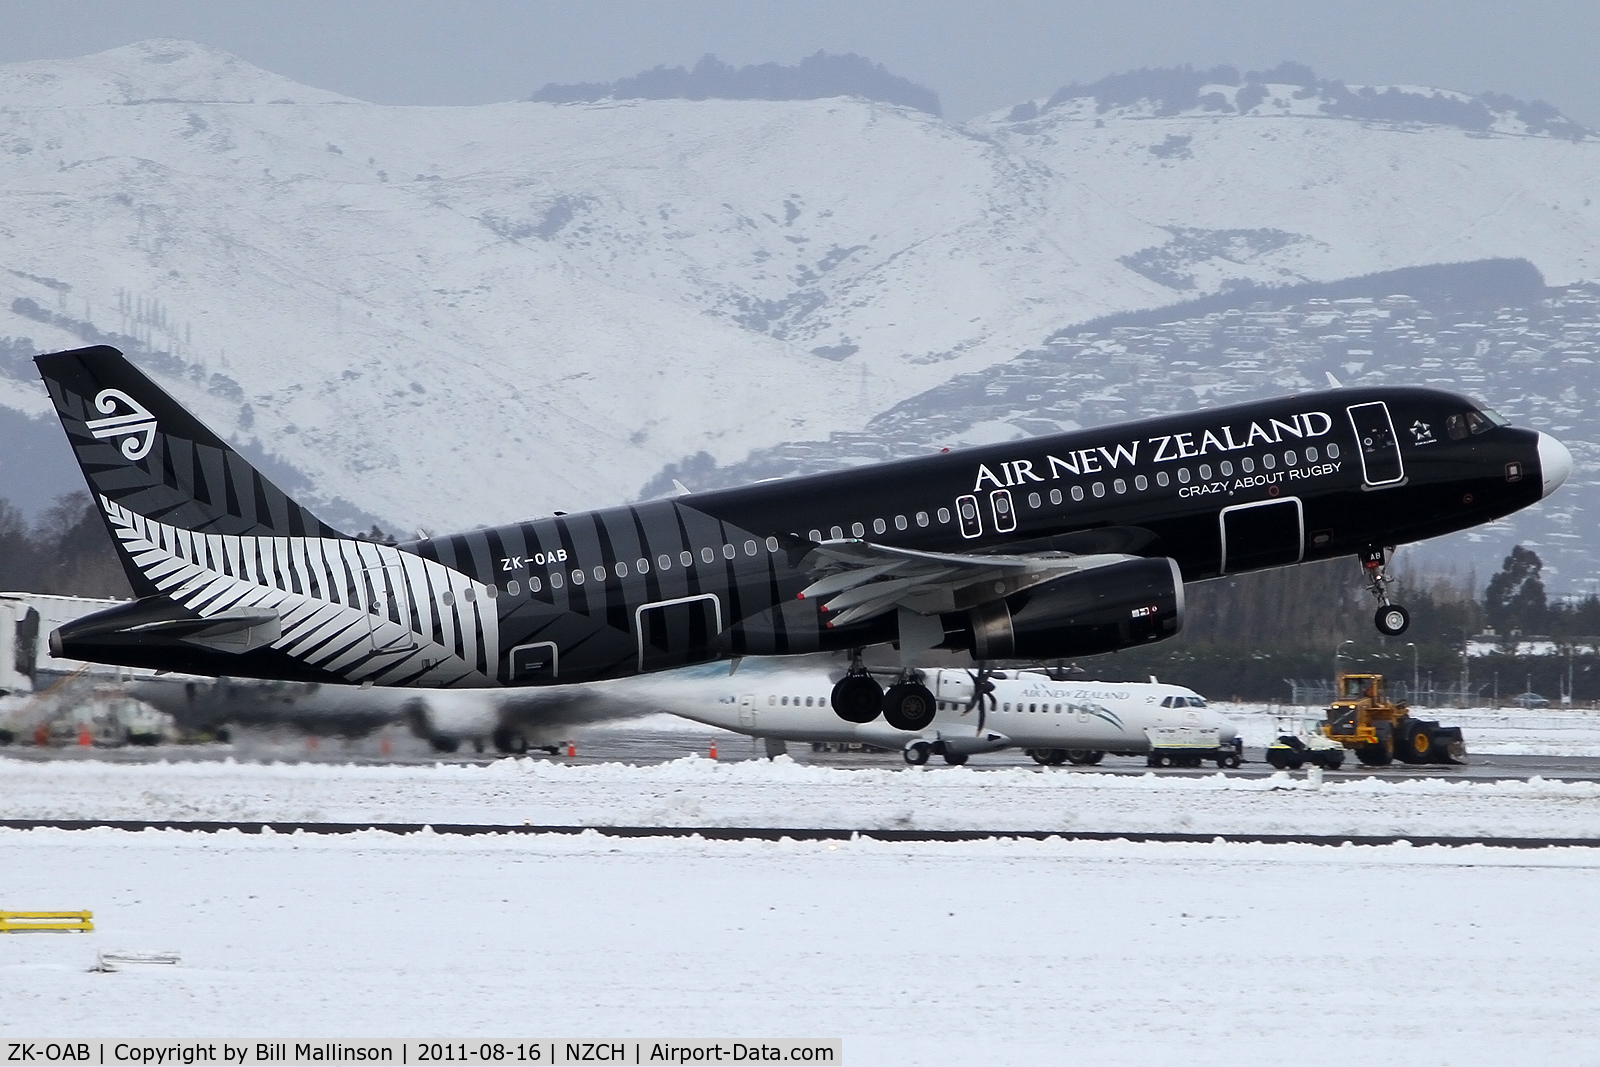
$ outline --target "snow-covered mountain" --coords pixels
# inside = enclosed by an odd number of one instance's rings
[[[951,378],[1003,362],[1069,324],[1253,281],[1327,279],[1411,264],[1502,255],[1530,259],[1553,285],[1594,278],[1600,208],[1588,202],[1600,139],[1506,119],[1482,128],[1331,115],[1276,82],[1251,109],[1245,86],[1217,86],[1178,107],[1138,99],[1102,109],[1094,96],[1040,102],[960,128],[914,108],[857,100],[616,100],[429,108],[377,106],[294,84],[224,53],[185,41],[150,41],[81,59],[0,67],[0,339],[0,410],[42,417],[48,404],[23,354],[111,338],[220,431],[293,470],[297,495],[336,524],[364,513],[406,530],[487,523],[628,499],[667,464],[703,451],[722,464],[788,440],[826,439]],[[0,496],[21,473],[0,455]]]

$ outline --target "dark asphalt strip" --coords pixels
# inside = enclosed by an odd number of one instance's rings
[[[1437,845],[1455,847],[1473,845],[1525,849],[1556,847],[1600,847],[1600,838],[1539,838],[1468,836],[1216,833],[1112,831],[856,829],[827,828],[666,826],[572,826],[496,824],[173,821],[143,820],[46,820],[2,819],[0,828],[84,830],[106,828],[126,831],[167,830],[206,833],[221,832],[340,835],[370,830],[403,835],[428,831],[442,835],[545,834],[576,835],[588,832],[618,838],[701,838],[715,840],[816,841],[861,838],[887,842],[955,842],[997,839],[1091,841],[1126,841],[1134,843],[1230,843],[1342,845],[1386,845],[1407,842],[1415,846]]]

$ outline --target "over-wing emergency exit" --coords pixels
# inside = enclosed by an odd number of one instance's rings
[[[1388,599],[1386,565],[1391,547],[1487,523],[1534,503],[1562,484],[1572,466],[1569,450],[1548,435],[1516,427],[1469,399],[1424,387],[1337,389],[526,522],[389,546],[348,538],[299,505],[108,346],[37,357],[40,371],[139,599],[56,628],[49,638],[58,656],[191,673],[402,687],[467,688],[581,683],[726,658],[848,650],[853,665],[829,696],[841,717],[921,730],[935,717],[935,699],[916,666],[929,649],[963,650],[979,661],[1081,656],[1157,641],[1180,631],[1184,582],[1346,555],[1361,559],[1383,633],[1403,633],[1409,617]],[[861,663],[861,648],[895,642],[905,668],[887,691]]]

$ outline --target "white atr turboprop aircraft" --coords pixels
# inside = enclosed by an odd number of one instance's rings
[[[842,669],[782,667],[748,662],[733,675],[721,664],[675,670],[649,689],[654,706],[689,719],[770,741],[855,742],[902,751],[908,764],[921,764],[937,753],[949,764],[961,765],[972,754],[1011,748],[1025,749],[1040,764],[1097,764],[1105,754],[1146,755],[1151,747],[1147,729],[1183,727],[1216,732],[1219,745],[1233,745],[1237,727],[1207,707],[1204,698],[1188,688],[1171,684],[1056,680],[1043,670],[970,671],[961,669],[936,669],[922,672],[937,701],[933,721],[922,731],[897,730],[880,719],[858,724],[842,720],[829,705],[829,695]]]

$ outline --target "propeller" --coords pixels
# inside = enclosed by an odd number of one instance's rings
[[[994,685],[990,678],[992,673],[984,663],[980,662],[977,673],[967,672],[973,683],[973,694],[965,710],[969,712],[975,709],[979,712],[977,730],[981,733],[984,728],[987,711],[994,710],[998,705]],[[987,709],[983,704],[987,696]]]

